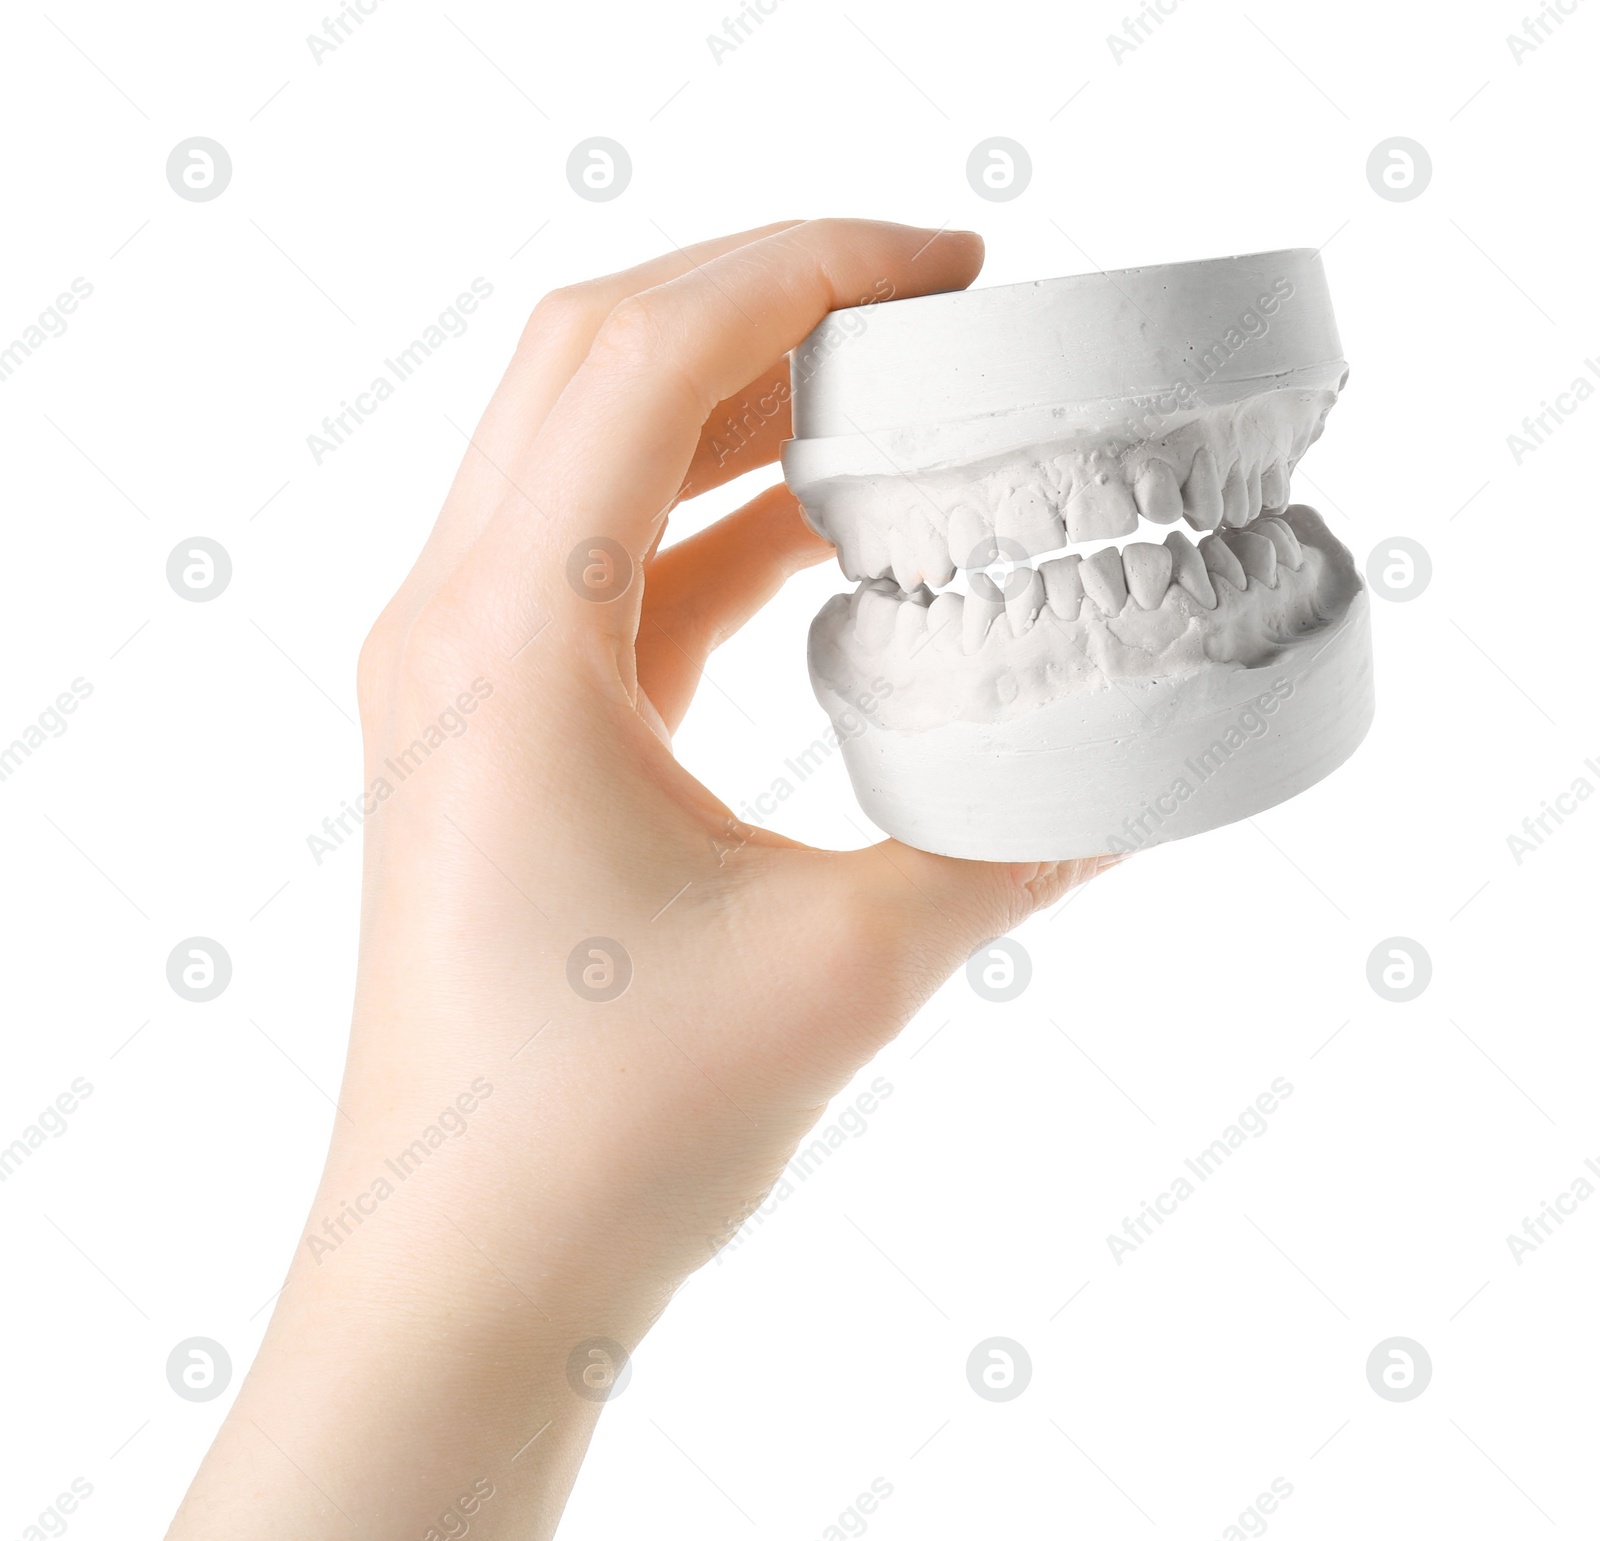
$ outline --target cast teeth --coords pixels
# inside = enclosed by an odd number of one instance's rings
[[[1043,580],[1039,570],[1018,568],[1007,576],[1006,587],[1005,610],[1013,636],[1020,637],[1030,629],[1045,603],[1045,590]]]
[[[1118,469],[1109,470],[1098,470],[1074,487],[1065,509],[1066,538],[1070,543],[1112,538],[1137,532],[1138,511],[1132,492]]]
[[[1128,443],[1116,423],[1076,434],[1062,444],[1014,451],[961,480],[950,467],[909,476],[851,476],[820,484],[803,498],[813,523],[836,542],[841,568],[855,580],[892,577],[901,589],[948,584],[957,571],[987,568],[997,556],[1040,558],[1068,543],[1113,541],[1138,534],[1141,519],[1163,526],[1182,518],[1196,531],[1253,529],[1260,518],[1282,513],[1290,503],[1290,477],[1332,402],[1328,393],[1279,391],[1239,406],[1210,409],[1167,428],[1163,436]],[[1280,562],[1292,566],[1277,534],[1259,531],[1273,541]]]
[[[857,640],[864,649],[874,652],[886,645],[895,631],[898,612],[902,607],[898,600],[897,586],[887,579],[874,579],[862,584],[853,597],[855,632]]]
[[[1175,530],[1166,539],[1165,544],[1172,554],[1173,578],[1175,583],[1187,592],[1207,610],[1216,608],[1218,600],[1204,560],[1196,546]]]
[[[978,651],[986,640],[991,626],[995,620],[1005,609],[1005,603],[998,588],[986,572],[974,572],[971,581],[972,587],[964,602],[962,632],[962,651],[969,655]]]
[[[1177,520],[1183,511],[1183,500],[1181,488],[1174,469],[1163,460],[1157,458],[1146,461],[1134,479],[1133,494],[1139,514],[1153,523],[1168,524]]]
[[[1078,618],[1085,592],[1080,570],[1083,559],[1078,553],[1069,555],[1041,564],[1040,571],[1049,608],[1059,619],[1072,622]]]
[[[1200,541],[1198,548],[1204,566],[1214,579],[1219,578],[1241,592],[1247,587],[1245,572],[1237,556],[1220,535],[1210,534]]]
[[[948,590],[935,596],[927,612],[927,626],[930,642],[942,642],[948,645],[955,645],[963,636],[965,603],[963,596],[953,590]]]
[[[1263,516],[1250,527],[1267,536],[1276,548],[1278,562],[1292,571],[1299,571],[1304,563],[1304,554],[1297,537],[1284,521],[1275,517]]]
[[[1107,616],[1119,615],[1128,603],[1128,591],[1121,557],[1115,547],[1106,547],[1083,560],[1078,569],[1086,596]]]
[[[1222,487],[1214,459],[1208,447],[1202,445],[1197,451],[1181,490],[1183,516],[1192,528],[1204,530],[1214,529],[1221,520],[1223,512]]]
[[[1274,542],[1265,535],[1253,530],[1228,530],[1223,537],[1238,559],[1248,579],[1260,582],[1271,589],[1277,587],[1277,554]]]
[[[1127,588],[1140,610],[1153,610],[1162,603],[1171,580],[1174,561],[1173,553],[1167,546],[1144,542],[1134,542],[1122,549],[1122,562]]]

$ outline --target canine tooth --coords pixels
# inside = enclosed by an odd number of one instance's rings
[[[1258,466],[1251,469],[1246,482],[1246,501],[1249,518],[1254,519],[1259,516],[1262,510],[1262,496],[1261,471]]]
[[[1102,470],[1092,474],[1089,480],[1076,486],[1064,509],[1067,539],[1074,542],[1110,538],[1136,532],[1138,525],[1138,512],[1130,489],[1120,475]]]
[[[886,580],[871,580],[857,591],[855,611],[855,637],[862,647],[871,650],[881,649],[893,635],[897,613],[900,608],[893,585]]]
[[[1071,621],[1078,617],[1085,591],[1080,572],[1082,557],[1076,553],[1044,563],[1039,569],[1050,609],[1060,619]]]
[[[1224,538],[1234,552],[1248,577],[1272,588],[1277,588],[1277,555],[1274,542],[1265,535],[1248,530],[1229,530]]]
[[[970,564],[986,565],[993,555],[993,531],[988,521],[978,509],[964,502],[951,511],[948,534],[949,556],[956,567],[966,567]]]
[[[1275,461],[1263,470],[1261,478],[1261,503],[1263,512],[1272,513],[1280,511],[1288,504],[1289,480],[1286,467],[1282,461]]]
[[[840,528],[830,528],[828,532],[836,547],[836,556],[842,571],[847,578],[859,579],[864,576],[862,565],[859,537],[860,526],[852,523]]]
[[[1033,488],[1019,488],[1011,491],[1003,499],[995,517],[995,530],[997,538],[1015,541],[1031,556],[1058,549],[1065,541],[1062,522],[1040,491]]]
[[[1146,542],[1135,542],[1123,547],[1122,562],[1128,589],[1139,608],[1150,611],[1160,605],[1171,580],[1173,565],[1173,554],[1167,546]]]
[[[1285,522],[1271,516],[1264,516],[1252,524],[1251,529],[1266,536],[1274,545],[1279,563],[1293,571],[1298,571],[1304,564],[1303,551],[1297,538]]]
[[[1178,519],[1183,510],[1182,494],[1175,471],[1163,460],[1154,457],[1142,467],[1134,481],[1133,493],[1139,513],[1146,519],[1156,523],[1168,524]]]
[[[902,590],[909,591],[919,585],[922,580],[921,566],[912,534],[903,528],[895,528],[889,532],[888,537],[891,570],[896,583]]]
[[[1121,557],[1114,547],[1107,547],[1082,561],[1079,571],[1086,595],[1107,615],[1119,615],[1126,605],[1128,596]]]
[[[964,620],[964,597],[955,591],[947,591],[936,595],[928,610],[928,629],[931,641],[941,637],[948,643],[959,639],[962,635]]]
[[[1233,550],[1219,535],[1211,534],[1200,541],[1198,548],[1204,566],[1213,577],[1223,580],[1237,590],[1243,591],[1247,585],[1245,572]]]
[[[1223,506],[1221,487],[1214,458],[1207,447],[1201,446],[1194,457],[1189,474],[1182,486],[1183,516],[1192,528],[1205,530],[1214,529],[1222,517]]]
[[[996,617],[1004,611],[1005,604],[996,585],[985,573],[975,572],[972,579],[972,591],[965,597],[963,613],[962,650],[968,654],[978,651],[983,644]]]
[[[1254,515],[1249,506],[1247,483],[1238,461],[1230,467],[1222,489],[1222,525],[1230,527],[1241,527]]]
[[[955,568],[949,557],[946,536],[925,519],[916,524],[914,541],[921,581],[942,587],[953,579]]]
[[[1202,556],[1195,546],[1179,532],[1174,531],[1166,539],[1165,544],[1172,555],[1173,579],[1206,609],[1216,608],[1217,597]]]
[[[1018,638],[1031,628],[1045,602],[1044,584],[1039,572],[1034,569],[1016,569],[1008,578],[1005,608],[1012,634]],[[1026,582],[1022,580],[1022,573],[1026,573]]]

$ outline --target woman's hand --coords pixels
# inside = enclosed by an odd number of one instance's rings
[[[368,788],[360,974],[346,1076],[324,1179],[260,1355],[171,1533],[173,1537],[419,1537],[467,1500],[480,1537],[552,1533],[616,1361],[760,1201],[828,1102],[972,951],[1094,872],[1095,861],[1016,866],[958,862],[889,842],[851,853],[819,852],[745,825],[674,760],[670,745],[708,657],[797,570],[830,556],[781,484],[682,544],[658,551],[673,506],[775,456],[789,429],[786,355],[831,308],[965,287],[982,261],[978,237],[868,222],[817,221],[748,231],[548,296],[535,310],[418,562],[366,641],[359,674]],[[726,419],[745,425],[731,455]]]

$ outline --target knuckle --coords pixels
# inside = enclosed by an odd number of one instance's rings
[[[663,319],[656,302],[636,293],[625,298],[612,309],[601,325],[596,341],[597,350],[626,364],[640,364],[665,356]]]
[[[603,315],[601,303],[589,284],[576,284],[551,290],[536,303],[523,333],[523,345],[537,347],[568,339],[575,335],[593,330]]]

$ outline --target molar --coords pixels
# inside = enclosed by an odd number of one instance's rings
[[[1209,530],[1215,528],[1222,517],[1223,503],[1220,480],[1214,458],[1208,448],[1203,445],[1196,452],[1188,475],[1182,487],[1183,516],[1194,529]]]
[[[1059,619],[1072,622],[1078,618],[1085,591],[1080,572],[1082,557],[1078,554],[1071,554],[1043,564],[1039,569],[1050,609]]]
[[[1123,548],[1122,563],[1128,589],[1137,605],[1144,610],[1153,610],[1161,604],[1171,580],[1174,562],[1173,554],[1169,547],[1148,542],[1134,542]]]
[[[1277,554],[1274,542],[1265,535],[1251,530],[1228,530],[1224,537],[1250,579],[1256,580],[1271,588],[1277,588]]]
[[[1246,574],[1238,558],[1226,542],[1219,535],[1211,534],[1200,541],[1198,548],[1204,566],[1214,579],[1220,579],[1242,592],[1247,586]]]
[[[1107,616],[1119,615],[1126,606],[1128,595],[1121,558],[1116,548],[1108,547],[1081,561],[1079,572],[1085,593]]]
[[[1159,458],[1151,458],[1141,467],[1134,481],[1133,492],[1138,511],[1144,518],[1156,523],[1167,524],[1174,522],[1183,511],[1183,497],[1175,471],[1167,462]]]
[[[1214,609],[1218,601],[1204,561],[1196,547],[1179,532],[1173,531],[1164,542],[1172,555],[1173,579],[1205,609]]]

